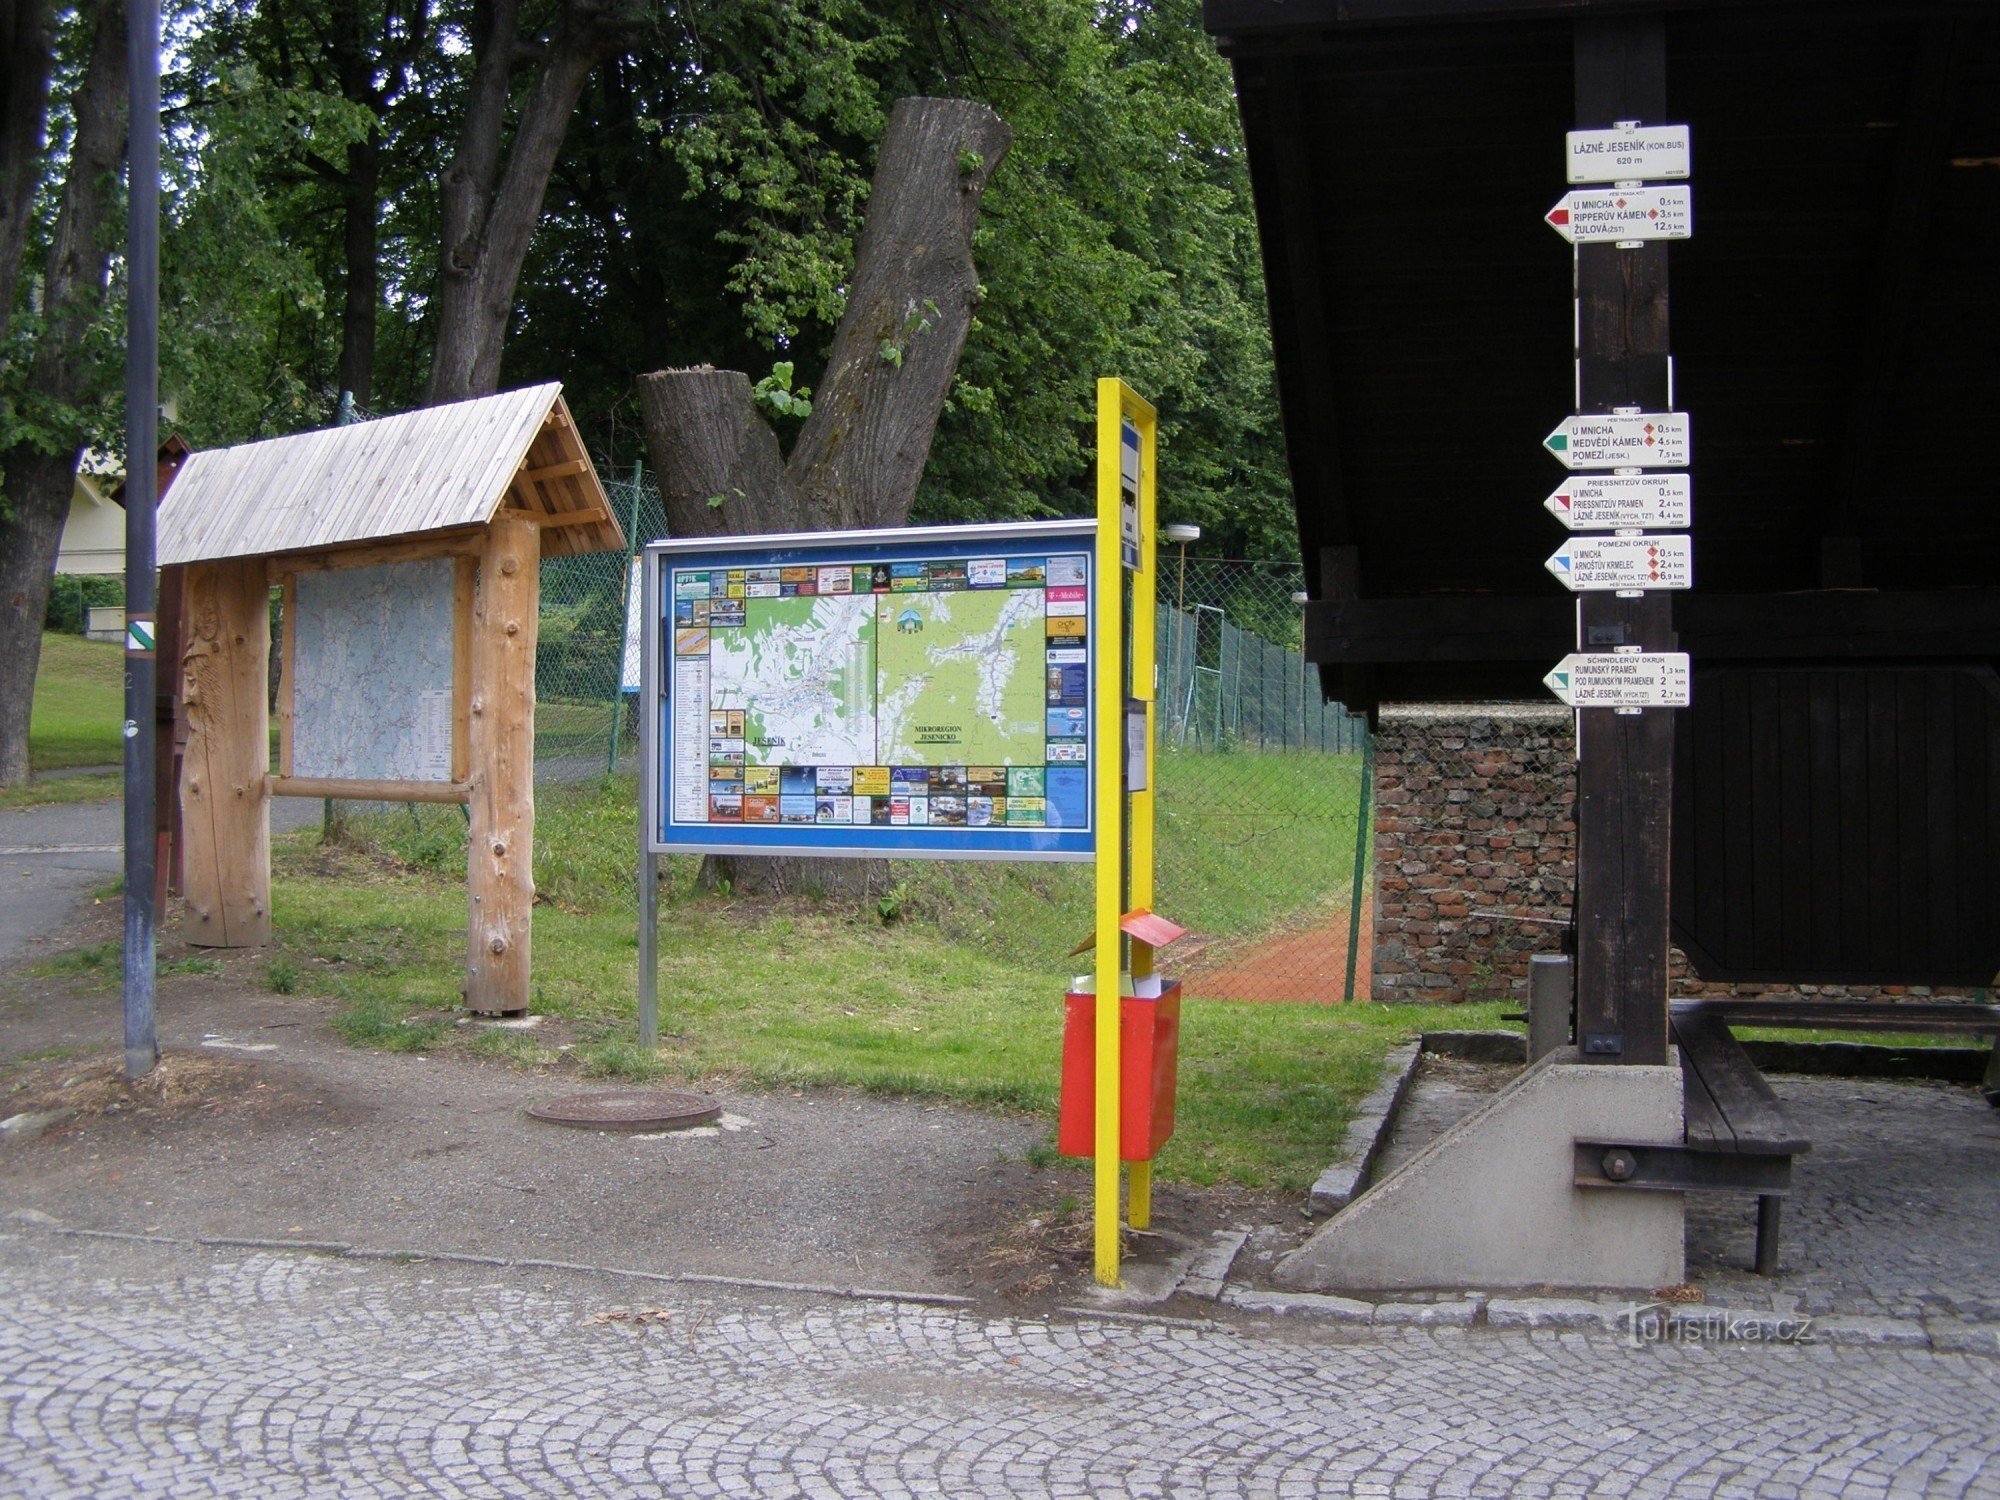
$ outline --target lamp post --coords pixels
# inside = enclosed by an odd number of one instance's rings
[[[1176,596],[1176,615],[1172,637],[1172,667],[1169,681],[1177,693],[1182,665],[1181,651],[1184,611],[1186,551],[1189,544],[1199,541],[1202,533],[1198,525],[1187,523],[1174,523],[1162,528],[1161,536],[1179,547],[1179,561]],[[1179,706],[1180,740],[1185,743],[1187,708]]]

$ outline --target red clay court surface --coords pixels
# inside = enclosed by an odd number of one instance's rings
[[[1252,946],[1216,955],[1211,965],[1204,953],[1182,977],[1184,994],[1191,998],[1274,1003],[1339,1003],[1344,999],[1350,913],[1336,908],[1310,926],[1272,936]],[[1362,911],[1355,989],[1357,1001],[1368,999],[1372,941],[1372,901]]]

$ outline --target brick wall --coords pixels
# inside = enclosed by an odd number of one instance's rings
[[[1382,1001],[1436,1002],[1523,996],[1530,954],[1555,951],[1558,933],[1553,926],[1480,915],[1489,912],[1566,922],[1574,886],[1573,741],[1570,714],[1558,705],[1385,709],[1376,735],[1373,996]]]
[[[1574,740],[1571,714],[1556,704],[1385,708],[1376,738],[1373,997],[1381,1001],[1525,1000],[1528,960],[1533,953],[1558,951],[1559,930],[1547,923],[1567,921],[1574,889]],[[1706,984],[1690,976],[1677,948],[1671,953],[1670,992],[1677,996],[1719,997],[1787,992],[1784,986]],[[1921,987],[1854,988],[1800,985],[1798,992],[1833,998],[1957,997],[1962,993]]]

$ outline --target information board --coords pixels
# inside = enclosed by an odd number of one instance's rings
[[[299,572],[295,582],[290,690],[292,713],[292,776],[372,781],[443,782],[451,781],[453,716],[454,561],[439,559]]]
[[[666,541],[648,548],[647,691],[652,694],[651,821],[660,851],[1082,860],[1093,852],[1091,817],[1094,521]]]

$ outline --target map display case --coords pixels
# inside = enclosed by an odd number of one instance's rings
[[[646,820],[656,852],[1060,860],[1092,857],[1092,771],[1097,751],[1089,709],[1094,652],[1092,600],[1096,522],[1079,520],[979,526],[668,540],[647,548],[642,602]]]

